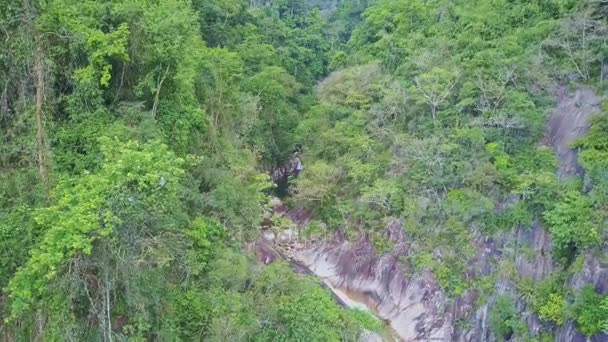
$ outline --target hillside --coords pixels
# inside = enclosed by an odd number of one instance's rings
[[[608,76],[608,3],[595,0],[369,0],[316,1],[167,0],[0,0],[0,339],[7,341],[172,341],[181,340],[228,341],[608,341],[608,118],[605,106]]]

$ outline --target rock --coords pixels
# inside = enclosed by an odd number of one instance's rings
[[[372,331],[366,330],[364,330],[361,334],[359,341],[362,342],[382,342],[384,341],[382,337],[378,334]]]
[[[278,236],[277,240],[279,244],[283,244],[291,242],[297,239],[297,231],[294,229],[284,229]]]
[[[373,244],[365,237],[356,242],[342,241],[338,239],[300,251],[295,257],[304,264],[328,286],[350,295],[351,299],[362,302],[380,318],[387,321],[399,338],[405,341],[426,341],[430,340],[447,341],[452,339],[453,327],[453,319],[449,302],[437,284],[432,274],[424,273],[408,278],[402,271],[398,256],[392,255],[376,256]]]
[[[600,111],[600,99],[592,89],[588,88],[577,89],[573,94],[568,94],[567,88],[563,86],[557,89],[557,106],[552,113],[548,123],[546,141],[547,144],[553,146],[556,152],[559,162],[558,176],[562,178],[570,176],[582,175],[582,170],[577,161],[577,153],[570,148],[570,144],[587,133],[589,126],[589,121],[592,115]]]
[[[254,242],[249,246],[249,250],[253,252],[258,262],[262,263],[267,265],[278,259],[281,259],[281,255],[273,248],[273,246],[267,243],[260,239]]]
[[[261,236],[262,240],[270,244],[274,244],[276,239],[275,233],[270,230],[263,230]]]
[[[585,283],[591,284],[595,289],[599,293],[603,295],[608,295],[608,260],[604,257],[588,254],[586,256],[582,272],[582,277]],[[608,248],[604,248],[603,256],[608,255]]]
[[[566,87],[559,87],[556,93],[556,105],[547,123],[545,144],[554,148],[559,161],[558,177],[563,178],[583,175],[583,171],[578,163],[576,151],[570,148],[570,144],[588,132],[590,118],[600,110],[600,99],[591,88],[581,88],[569,94]],[[498,237],[492,245],[484,244],[478,238],[477,245],[484,246],[485,253],[478,252],[478,263],[477,270],[486,273],[489,259],[484,254],[491,256],[497,264],[504,260],[514,260],[519,275],[537,281],[544,279],[555,270],[550,237],[546,229],[539,222],[535,222],[529,227],[516,227],[511,234]],[[457,331],[456,341],[489,341],[496,340],[489,328],[489,314],[498,294],[512,295],[517,298],[515,285],[506,278],[499,278],[495,287],[495,294],[488,299],[487,303],[478,308],[471,320],[474,324],[468,329]],[[592,284],[600,294],[608,290],[608,266],[591,256],[587,256],[582,271],[572,277],[569,284],[572,289],[580,288],[585,284]],[[516,307],[529,328],[530,336],[536,336],[540,330],[546,330],[547,326],[533,313],[528,304],[522,299],[517,299]],[[599,334],[589,340],[577,332],[572,321],[565,324],[554,331],[556,341],[600,341],[604,337]],[[498,205],[499,211],[511,207],[518,201],[514,198]]]
[[[271,208],[273,208],[277,206],[282,205],[282,201],[278,198],[276,197],[272,197],[271,199],[270,197],[269,203],[268,203]]]

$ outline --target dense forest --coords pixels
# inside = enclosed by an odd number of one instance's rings
[[[384,340],[533,341],[608,340],[608,113],[602,103],[608,89],[608,2],[597,0],[0,0],[0,339],[4,341],[371,341]],[[356,257],[365,245],[373,265],[391,259],[390,282],[395,273],[407,280],[424,279],[424,305],[432,306],[438,318],[424,325],[419,317],[394,321],[379,309],[359,310],[336,299],[336,284],[321,281],[319,272],[298,270],[298,254],[339,246]],[[260,246],[272,249],[274,262],[259,259]],[[357,264],[344,279],[362,276]],[[437,339],[436,326],[447,326],[447,332]],[[284,168],[297,159],[297,173]]]

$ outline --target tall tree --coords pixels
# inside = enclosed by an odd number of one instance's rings
[[[34,6],[30,0],[23,0],[24,15],[22,20],[34,44],[33,54],[34,58],[33,66],[34,74],[35,100],[35,111],[34,111],[36,130],[37,160],[39,174],[43,183],[48,187],[48,168],[47,161],[48,151],[46,141],[46,133],[44,127],[43,113],[45,97],[45,50],[43,46],[43,42],[41,35],[36,26],[36,11]]]

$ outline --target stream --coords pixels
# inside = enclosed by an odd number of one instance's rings
[[[385,328],[381,335],[374,336],[382,340],[395,341],[400,341],[398,335],[390,326],[388,322],[380,317],[373,302],[369,299],[370,295],[365,293],[348,289],[337,288],[331,285],[329,281],[319,276],[308,267],[296,259],[283,256],[285,260],[289,260],[290,267],[297,273],[312,276],[320,280],[321,286],[329,290],[336,303],[346,309],[352,309],[364,311],[369,313],[384,323]],[[365,341],[373,342],[379,340],[369,336]]]

